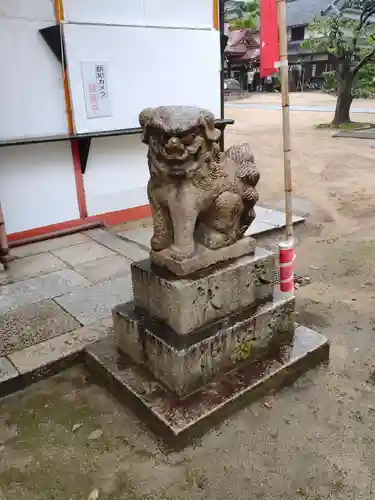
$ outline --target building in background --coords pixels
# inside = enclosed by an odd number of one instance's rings
[[[286,0],[286,11],[288,35],[288,56],[291,69],[291,90],[298,90],[298,81],[323,83],[323,73],[330,70],[333,63],[331,56],[326,53],[312,53],[312,51],[301,46],[302,42],[308,37],[308,25],[317,17],[322,15],[327,16],[332,16],[342,9],[345,0]]]
[[[259,31],[245,28],[243,29],[229,30],[229,40],[225,52],[225,58],[226,78],[234,78],[239,81],[243,90],[248,90],[248,86],[249,82],[248,77],[248,73],[251,71],[255,72],[259,67],[260,47],[259,36]]]

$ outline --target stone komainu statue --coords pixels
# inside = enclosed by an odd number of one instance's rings
[[[189,259],[194,253],[198,244],[213,250],[233,244],[241,238],[255,218],[254,206],[258,200],[256,186],[260,177],[254,163],[254,158],[248,144],[231,147],[226,153],[220,152],[218,141],[221,134],[216,128],[213,114],[206,110],[192,107],[168,106],[154,109],[146,109],[140,115],[140,124],[143,130],[143,142],[148,145],[148,161],[150,172],[150,179],[148,185],[148,193],[153,215],[154,233],[151,243],[152,250],[157,252],[168,249],[173,259]]]

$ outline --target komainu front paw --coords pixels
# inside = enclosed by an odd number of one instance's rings
[[[162,237],[154,235],[151,240],[151,246],[152,250],[156,251],[160,251],[167,248],[171,245],[172,241],[172,238],[167,235],[164,237]]]
[[[207,228],[205,233],[203,236],[203,244],[208,248],[212,250],[216,250],[228,245],[230,241],[230,238],[227,233],[222,233],[213,229]]]
[[[170,253],[171,257],[177,260],[185,260],[190,258],[194,255],[194,251],[195,251],[194,245],[190,245],[185,247],[179,247],[173,244],[170,248]]]

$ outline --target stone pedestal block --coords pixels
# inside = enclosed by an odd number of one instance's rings
[[[287,340],[293,335],[295,322],[294,307],[294,298],[281,301],[268,302],[260,306],[246,309],[227,317],[197,331],[186,341],[170,329],[135,309],[133,304],[119,305],[113,311],[114,323],[118,348],[139,364],[144,364],[155,377],[181,398],[209,382],[218,374],[227,372],[244,362],[254,361],[267,352],[271,346]]]
[[[135,305],[146,311],[152,316],[164,322],[180,335],[187,335],[208,323],[256,303],[261,300],[272,297],[273,291],[273,274],[275,266],[275,255],[263,249],[257,248],[254,255],[240,258],[224,266],[211,270],[201,272],[191,277],[182,279],[151,265],[149,260],[132,264],[132,276]]]
[[[206,269],[221,262],[227,262],[234,259],[237,259],[245,255],[255,254],[256,243],[255,239],[248,237],[244,237],[231,245],[216,250],[212,250],[196,242],[196,247],[195,254],[190,258],[183,260],[177,260],[171,256],[169,249],[157,252],[151,251],[150,257],[152,262],[159,266],[166,267],[173,273],[179,276],[187,276],[202,269]]]

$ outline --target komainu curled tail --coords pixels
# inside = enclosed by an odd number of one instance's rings
[[[225,156],[227,160],[231,161],[237,165],[236,175],[240,188],[240,192],[244,205],[245,209],[241,217],[241,221],[239,233],[243,235],[254,220],[256,216],[254,208],[259,198],[256,188],[260,178],[260,175],[255,165],[255,158],[248,143],[244,143],[233,146],[226,151]]]

